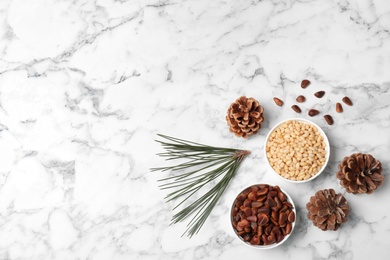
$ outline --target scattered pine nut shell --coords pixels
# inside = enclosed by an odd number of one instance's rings
[[[311,117],[312,117],[319,114],[319,111],[315,109],[311,109],[308,111],[308,115]]]
[[[338,113],[342,113],[343,112],[343,108],[341,104],[342,103],[336,103],[336,112]]]
[[[280,99],[276,97],[273,98],[273,99],[276,104],[276,105],[281,106],[283,106],[284,102]]]
[[[306,88],[310,85],[311,82],[309,80],[305,79],[301,82],[301,88],[305,89]]]
[[[353,104],[349,97],[345,96],[342,100],[346,105],[350,106],[354,105]]]
[[[334,122],[332,117],[329,115],[325,115],[324,118],[329,125],[333,125]]]
[[[325,91],[319,91],[313,94],[316,96],[314,97],[321,98],[325,95]]]
[[[301,110],[299,106],[295,105],[294,104],[291,108],[297,113],[301,113]]]
[[[301,95],[297,97],[296,100],[298,103],[302,103],[305,102],[306,98],[302,95]]]

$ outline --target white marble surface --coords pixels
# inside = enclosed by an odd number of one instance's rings
[[[1,0],[0,5],[0,259],[236,259],[241,257],[279,259],[388,259],[390,230],[389,183],[390,149],[390,2],[385,0],[297,1],[253,1],[235,0],[217,1],[97,0],[93,1]],[[191,239],[181,238],[185,224],[169,226],[173,204],[162,201],[165,193],[158,190],[156,180],[165,174],[149,172],[149,168],[162,165],[163,161],[154,155],[162,149],[154,141],[157,132],[213,145],[249,149],[252,153],[244,162],[228,189],[199,234]],[[265,167],[264,140],[269,129],[279,121],[297,115],[289,108],[299,93],[311,97],[302,107],[306,109],[313,106],[334,116],[335,124],[329,127],[320,115],[312,118],[328,135],[332,149],[331,160],[325,172],[313,182],[298,186],[279,180]],[[234,235],[229,222],[229,208],[235,196],[243,187],[260,182],[277,183],[292,196],[298,209],[298,222],[293,236],[282,246],[268,251],[257,251],[243,245]],[[383,185],[372,195],[346,195],[352,209],[349,222],[336,232],[322,232],[306,220],[305,204],[317,189],[332,188],[345,194],[335,175],[338,163],[345,156],[358,151],[371,153],[382,162],[386,177]],[[237,138],[230,133],[224,118],[228,105],[240,95],[254,96],[264,106],[266,120],[259,134],[247,140]],[[346,94],[355,102],[341,114],[334,113],[334,106]],[[279,108],[271,101],[274,95],[285,100],[286,106]],[[312,85],[303,91],[298,85],[303,78],[311,79]],[[321,89],[328,93],[322,100],[313,99],[312,93]],[[309,118],[304,112],[300,117]]]

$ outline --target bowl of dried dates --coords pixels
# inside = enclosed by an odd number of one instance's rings
[[[302,183],[310,181],[318,177],[324,170],[328,162],[330,154],[330,147],[328,139],[323,130],[317,125],[309,120],[294,118],[280,122],[273,127],[266,138],[265,153],[267,161],[272,171],[284,180],[295,183]]]
[[[296,215],[296,210],[292,198],[283,190],[278,185],[262,184],[256,184],[246,188],[240,192],[233,203],[231,210],[231,221],[233,229],[238,238],[245,244],[251,247],[259,249],[270,249],[278,246],[286,241],[294,230]]]

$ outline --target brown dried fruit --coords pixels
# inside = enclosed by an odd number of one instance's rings
[[[305,102],[306,99],[305,98],[303,95],[301,95],[297,97],[296,100],[298,103],[302,103]]]
[[[283,204],[282,203],[276,195],[274,198],[274,199],[276,203],[276,208],[278,209],[282,208]]]
[[[266,187],[262,187],[264,188],[260,188],[257,193],[258,196],[262,196],[267,194],[268,192],[268,188]]]
[[[257,217],[255,216],[251,216],[247,217],[247,220],[251,222],[256,222],[257,221]]]
[[[352,106],[353,104],[349,97],[345,96],[342,100],[343,102],[349,106]]]
[[[336,112],[341,113],[343,112],[343,108],[341,104],[342,103],[336,103]]]
[[[268,215],[269,215],[270,212],[270,208],[267,206],[263,207],[258,209],[258,213],[262,213]]]
[[[291,223],[287,223],[286,228],[285,226],[285,231],[287,235],[291,233],[292,228],[292,224]]]
[[[258,208],[262,206],[263,206],[263,202],[255,201],[254,202],[253,201],[251,205],[252,207],[253,208]]]
[[[280,229],[276,226],[274,226],[271,232],[271,234],[276,235],[280,235],[281,233]]]
[[[275,211],[276,212],[272,212],[271,215],[271,219],[276,220],[280,219],[279,218],[279,213]]]
[[[264,231],[266,235],[270,235],[273,227],[274,226],[268,225],[265,229]]]
[[[312,117],[319,114],[319,111],[315,109],[311,109],[308,111],[308,115],[311,117]]]
[[[276,242],[277,243],[278,243],[284,239],[284,237],[281,233],[280,235],[277,235]]]
[[[241,193],[237,198],[238,201],[244,201],[246,199],[246,195],[243,193]]]
[[[273,99],[276,104],[276,105],[281,106],[285,103],[280,99],[276,97],[273,98]]]
[[[334,121],[333,123],[333,118],[329,115],[325,115],[324,118],[329,125],[333,125]]]
[[[314,97],[321,98],[325,95],[325,91],[319,91],[313,94],[316,96]]]
[[[283,204],[288,206],[288,208],[292,209],[293,207],[291,203],[287,201],[284,201]]]
[[[256,192],[253,192],[253,191],[248,194],[248,199],[253,200],[251,201],[256,201],[257,199]]]
[[[360,194],[365,193],[370,194],[374,192],[378,187],[382,185],[384,179],[384,175],[382,175],[382,166],[380,161],[375,159],[371,154],[356,153],[346,157],[341,161],[338,167],[338,171],[336,175],[339,180],[341,185],[346,188],[347,192],[355,194]]]
[[[278,226],[279,225],[278,221],[272,218],[271,219],[271,223],[272,221],[273,225]]]
[[[257,231],[258,235],[261,236],[264,232],[263,231],[263,227],[262,226],[258,226]]]
[[[253,98],[249,98],[242,96],[230,105],[228,109],[226,119],[231,131],[237,136],[246,138],[249,136],[257,133],[261,127],[261,124],[264,120],[263,114],[264,108]]]
[[[266,202],[266,203],[269,207],[273,207],[277,205],[275,201],[270,197],[269,197]]]
[[[259,245],[260,243],[260,237],[258,236],[253,236],[251,240],[250,239],[250,244],[255,245]]]
[[[261,236],[261,240],[263,243],[263,245],[268,245],[268,241],[267,236],[268,235],[264,234]]]
[[[295,213],[292,211],[291,211],[288,216],[288,221],[290,222],[294,222],[295,220]]]
[[[296,105],[293,105],[291,108],[297,113],[301,113],[301,109]]]
[[[238,222],[237,226],[244,228],[248,227],[250,226],[250,222],[248,220],[244,219],[242,219],[242,220]]]
[[[245,213],[246,216],[251,216],[252,215],[252,211],[250,207],[246,207],[241,210]]]
[[[267,197],[266,195],[261,195],[263,196],[259,196],[257,200],[257,201],[264,202]]]
[[[341,193],[336,194],[333,189],[324,189],[316,192],[315,195],[311,197],[309,202],[305,205],[308,211],[308,218],[313,221],[313,224],[324,231],[329,230],[337,230],[341,224],[347,222],[350,208],[348,203]]]
[[[278,197],[281,202],[285,201],[287,199],[286,195],[282,192],[278,192]]]
[[[248,242],[249,241],[251,240],[252,236],[249,234],[245,234],[243,237],[244,241]]]
[[[258,216],[258,225],[263,226],[268,223],[269,219],[268,215],[261,213],[259,213]]]
[[[267,239],[269,243],[270,244],[271,244],[275,243],[276,239],[277,238],[273,235],[271,235],[267,237]]]
[[[311,82],[309,80],[305,79],[301,82],[301,88],[305,89],[306,88],[310,85]]]
[[[277,191],[273,190],[270,190],[268,194],[269,196],[273,198],[277,196]]]
[[[287,215],[285,212],[282,212],[279,216],[279,225],[281,225],[285,223],[287,219],[288,216]]]

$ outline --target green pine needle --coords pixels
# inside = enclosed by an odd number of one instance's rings
[[[187,230],[183,233],[190,237],[198,233],[220,198],[245,157],[250,153],[250,151],[227,148],[214,147],[180,139],[160,134],[158,136],[168,141],[161,141],[157,140],[164,148],[166,152],[157,154],[168,161],[178,159],[186,159],[187,161],[171,166],[152,168],[151,171],[169,171],[173,172],[180,171],[185,171],[177,175],[158,180],[164,183],[159,186],[161,190],[170,189],[175,189],[164,198],[168,201],[184,198],[174,207],[174,210],[181,205],[208,183],[223,175],[223,177],[211,189],[199,198],[173,216],[172,221],[172,225],[187,219],[190,215],[194,215],[188,225]]]

